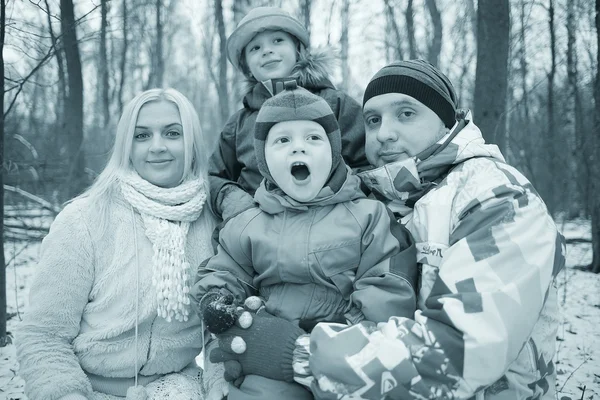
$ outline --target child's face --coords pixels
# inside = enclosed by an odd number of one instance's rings
[[[245,60],[251,73],[257,81],[264,81],[270,79],[286,77],[290,75],[297,60],[296,55],[296,43],[293,36],[283,31],[271,31],[259,32],[246,46],[244,49]]]
[[[299,120],[297,121],[287,121],[278,123],[270,129],[265,146],[265,159],[270,172],[277,185],[289,196],[300,202],[308,202],[315,198],[326,182],[330,172],[332,164],[331,147],[323,126],[313,121]]]

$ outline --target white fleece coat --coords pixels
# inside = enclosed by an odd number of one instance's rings
[[[135,358],[142,375],[163,374],[180,370],[191,362],[202,349],[201,321],[192,309],[189,322],[167,321],[157,316],[157,297],[152,282],[151,260],[153,251],[140,215],[119,195],[111,203],[106,232],[102,237],[98,228],[99,208],[88,199],[79,199],[68,205],[56,218],[42,244],[40,259],[30,293],[30,304],[23,321],[17,328],[15,340],[21,375],[26,383],[26,393],[30,400],[52,400],[75,391],[90,395],[92,388],[84,370],[100,376],[126,378],[135,376]],[[196,268],[204,260],[212,255],[210,233],[199,222],[191,223],[185,252],[192,268]],[[139,324],[137,355],[135,341],[136,314]],[[190,280],[196,274],[195,270],[190,273]]]

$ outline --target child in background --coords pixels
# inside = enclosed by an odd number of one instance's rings
[[[410,235],[381,202],[365,198],[360,188],[360,179],[350,171],[341,156],[341,141],[338,123],[330,107],[324,99],[296,86],[293,81],[286,84],[289,89],[265,101],[258,114],[255,126],[254,145],[258,168],[264,178],[253,197],[259,206],[244,211],[226,221],[220,233],[217,254],[199,271],[191,293],[209,331],[219,334],[233,324],[234,318],[229,318],[229,326],[221,326],[227,317],[225,310],[234,311],[248,296],[257,295],[264,297],[266,312],[298,323],[299,327],[311,327],[320,321],[355,323],[365,320],[373,322],[387,321],[391,315],[413,318],[416,305],[415,289],[417,272],[415,248]],[[247,375],[239,388],[230,385],[228,399],[312,399],[312,394],[292,380],[293,371],[284,371],[285,381],[273,380],[256,375]],[[281,332],[265,332],[264,339],[266,345]]]
[[[230,117],[224,127],[216,148],[211,158],[209,168],[211,203],[214,211],[225,220],[243,210],[255,205],[252,198],[262,179],[257,163],[253,145],[255,120],[258,112],[265,101],[280,91],[285,81],[295,80],[298,85],[325,99],[332,109],[341,129],[342,157],[350,167],[355,168],[368,165],[364,151],[365,133],[360,105],[348,95],[336,89],[330,81],[328,67],[332,56],[326,52],[314,53],[309,52],[309,34],[299,21],[278,7],[259,7],[253,9],[243,18],[227,40],[227,56],[235,68],[241,71],[248,80],[249,88],[243,100],[243,108]]]

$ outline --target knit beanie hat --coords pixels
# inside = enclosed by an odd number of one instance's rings
[[[368,100],[376,96],[389,93],[400,93],[413,97],[436,113],[448,128],[452,128],[456,121],[456,107],[457,96],[452,84],[448,78],[438,69],[428,62],[423,60],[406,60],[392,63],[379,70],[373,77],[368,84],[363,97],[363,107]]]
[[[240,58],[245,47],[253,38],[257,34],[266,30],[282,30],[296,37],[305,47],[309,47],[309,35],[305,27],[295,18],[288,13],[277,7],[256,7],[249,12],[239,23],[227,40],[226,46],[227,56],[229,60],[235,68],[240,69]]]
[[[341,154],[341,136],[338,123],[330,106],[324,99],[298,86],[295,80],[291,80],[284,83],[285,90],[265,101],[258,114],[255,124],[254,146],[259,170],[263,176],[270,182],[276,184],[269,171],[265,157],[265,143],[270,129],[279,122],[301,120],[315,121],[322,126],[330,142],[332,157],[331,175],[342,159]]]

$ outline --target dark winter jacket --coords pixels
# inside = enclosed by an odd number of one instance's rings
[[[209,164],[209,178],[212,208],[220,215],[222,206],[216,202],[222,188],[228,184],[234,183],[253,196],[263,178],[259,171],[254,153],[254,126],[259,109],[266,100],[273,96],[267,87],[270,83],[257,82],[243,98],[243,108],[231,116],[225,125]],[[342,141],[342,155],[347,165],[353,168],[362,167],[368,165],[364,151],[365,133],[361,106],[350,96],[335,88],[328,78],[326,65],[330,56],[325,53],[313,53],[308,60],[301,65],[296,78],[299,85],[326,100],[336,116],[340,126]]]

